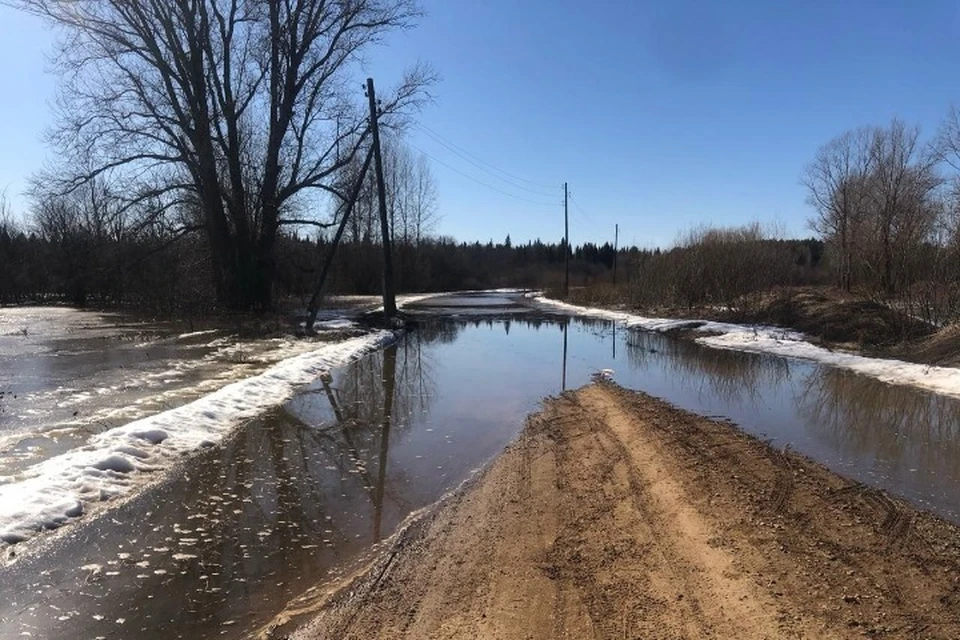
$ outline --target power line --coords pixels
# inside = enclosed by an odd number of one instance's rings
[[[595,224],[591,217],[587,214],[579,204],[579,203],[571,193],[570,198],[573,202],[579,214],[581,214],[582,218],[586,223],[591,224]]]
[[[430,132],[424,131],[433,141],[439,144],[476,168],[501,181],[513,188],[529,192],[535,195],[547,197],[553,196],[553,193],[545,193],[543,189],[534,189],[519,183],[519,178],[511,180],[500,175],[495,171],[503,171],[499,169],[493,171],[484,166],[482,161],[473,159],[467,152],[462,152],[453,144],[441,139]]]
[[[414,124],[434,140],[476,167],[497,178],[518,188],[542,195],[553,195],[542,193],[542,190],[552,190],[556,187],[528,180],[510,173],[490,163],[485,161],[421,123]],[[522,182],[537,187],[540,191],[517,183]],[[497,175],[496,171],[502,175]]]
[[[553,203],[546,203],[534,200],[504,191],[494,186],[484,182],[462,171],[443,161],[436,158],[419,148],[413,145],[408,145],[434,162],[435,162],[474,182],[503,195],[522,201],[542,206],[547,206],[552,207],[557,206]]]
[[[579,219],[585,223],[585,224],[589,225],[593,224],[592,221],[586,215],[576,202],[577,201],[573,201],[575,208],[575,213]]]

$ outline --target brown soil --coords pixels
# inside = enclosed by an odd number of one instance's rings
[[[909,341],[887,350],[887,356],[909,361],[943,366],[960,367],[960,325],[952,325],[943,328],[932,334],[919,339]]]
[[[867,300],[846,294],[835,289],[806,287],[780,290],[766,297],[757,310],[747,314],[747,321],[796,329],[830,344],[855,346],[868,349],[885,348],[926,337],[934,332],[934,327],[874,301]]]
[[[477,481],[404,530],[367,571],[314,604],[302,600],[297,606],[317,614],[294,638],[960,638],[960,529],[880,493],[849,482],[799,455],[773,449],[727,424],[691,415],[647,396],[601,382],[547,401],[542,412],[530,418],[525,432]]]

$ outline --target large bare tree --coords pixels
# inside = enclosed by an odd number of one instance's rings
[[[283,225],[322,224],[301,205],[307,193],[318,190],[341,196],[334,179],[368,141],[368,124],[359,87],[351,73],[362,52],[391,31],[411,27],[420,10],[412,0],[5,0],[52,22],[62,33],[54,62],[64,81],[59,101],[59,122],[53,136],[63,162],[43,177],[65,193],[106,173],[124,182],[128,208],[146,201],[155,216],[167,211],[194,211],[208,241],[217,295],[225,306],[237,309],[263,309],[271,306],[276,239]],[[395,92],[380,102],[384,119],[419,104],[432,77],[419,66],[409,73]]]
[[[808,201],[815,209],[816,215],[810,222],[812,228],[836,247],[838,285],[848,292],[852,286],[854,253],[857,230],[866,215],[868,196],[866,185],[872,168],[871,141],[871,129],[861,128],[840,135],[819,149],[813,162],[807,167],[802,180],[808,191]]]
[[[887,128],[873,129],[870,146],[871,166],[868,194],[875,251],[867,253],[869,266],[877,277],[880,291],[888,296],[894,294],[904,275],[904,264],[932,230],[937,214],[936,190],[942,185],[942,178],[937,169],[937,156],[919,141],[920,132],[918,127],[909,127],[895,118]]]
[[[843,134],[822,147],[806,170],[802,181],[808,188],[808,200],[817,212],[810,225],[837,250],[839,285],[848,291],[856,274],[863,276],[876,294],[889,296],[906,283],[908,263],[933,231],[940,208],[937,192],[943,181],[937,169],[938,156],[920,142],[920,131],[895,118],[889,126],[861,128]]]

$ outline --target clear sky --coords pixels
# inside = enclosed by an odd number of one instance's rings
[[[841,132],[861,125],[884,124],[897,115],[932,136],[952,103],[960,103],[960,2],[953,0],[808,0],[804,1],[740,0],[424,0],[427,15],[416,29],[396,36],[370,55],[366,70],[382,87],[395,83],[404,68],[419,59],[432,64],[442,77],[434,103],[424,110],[408,141],[431,158],[443,217],[436,231],[464,240],[559,238],[563,234],[562,182],[569,182],[571,242],[606,241],[620,223],[621,243],[669,246],[678,233],[701,223],[732,225],[756,220],[776,222],[791,236],[810,235],[805,223],[810,214],[798,177],[819,146]],[[22,209],[25,180],[51,152],[42,143],[56,80],[43,72],[52,37],[35,20],[0,5],[0,184]]]

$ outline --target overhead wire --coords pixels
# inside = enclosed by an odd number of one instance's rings
[[[522,201],[542,206],[555,207],[556,203],[549,203],[538,201],[511,193],[498,188],[474,177],[439,159],[411,144],[410,147],[422,154],[429,159],[466,178],[474,182],[503,195]]]
[[[552,196],[557,187],[531,181],[513,174],[479,158],[479,157],[453,142],[421,123],[415,123],[427,136],[482,171],[516,188],[547,197]],[[532,188],[519,183],[523,182],[536,187]],[[550,193],[543,192],[549,189]]]
[[[574,198],[572,192],[568,196],[570,200],[574,203],[575,208],[577,212],[581,217],[584,222],[588,224],[595,224],[593,220],[583,209],[577,200]]]

